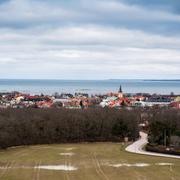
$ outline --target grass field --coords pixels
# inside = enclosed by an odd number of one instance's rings
[[[153,157],[128,153],[124,151],[124,147],[120,144],[110,143],[94,143],[92,144],[73,144],[51,145],[47,145],[23,147],[11,148],[4,151],[0,151],[0,179],[7,180],[180,180],[180,160],[176,159]],[[54,170],[50,169],[50,165],[58,169]],[[42,169],[43,166],[49,169]],[[44,166],[48,164],[48,167]],[[75,169],[70,169],[71,167]]]

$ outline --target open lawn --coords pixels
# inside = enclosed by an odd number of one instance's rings
[[[11,148],[0,152],[0,179],[7,180],[180,180],[180,160],[167,158],[154,157],[132,154],[124,151],[123,145],[118,143],[96,143],[90,144],[71,144],[49,145],[43,145],[23,147]]]

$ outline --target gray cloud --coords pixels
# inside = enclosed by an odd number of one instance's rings
[[[0,20],[1,18],[0,27],[19,28],[25,28],[43,26],[48,26],[55,27],[71,25],[94,24],[98,24],[104,26],[123,27],[133,29],[138,29],[156,33],[175,34],[173,33],[179,34],[178,28],[180,28],[180,15],[172,13],[163,9],[155,9],[143,7],[136,4],[130,5],[122,3],[124,1],[112,0],[91,0],[91,3],[87,0],[78,0],[76,1],[72,0],[67,2],[61,1],[47,1],[35,0],[13,0],[3,3],[0,7]]]
[[[169,9],[164,7],[159,8],[148,8],[158,3],[149,4],[138,1],[134,4],[116,0],[92,0],[91,2],[87,0],[54,1],[46,0],[42,1],[38,0],[11,0],[0,4],[0,67],[1,78],[45,78],[82,79],[81,73],[85,79],[122,78],[164,78],[180,78],[180,54],[179,50],[180,44],[180,35],[178,29],[180,26],[180,15]]]
[[[174,13],[180,14],[180,1],[178,0],[119,0],[122,1],[125,3],[133,4],[149,8],[160,9],[161,9],[173,12]]]

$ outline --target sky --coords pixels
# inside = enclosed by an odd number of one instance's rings
[[[11,79],[180,79],[180,0],[0,0],[0,79],[10,78]]]

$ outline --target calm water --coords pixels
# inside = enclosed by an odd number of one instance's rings
[[[93,94],[97,93],[100,94],[108,92],[117,92],[121,83],[122,87],[122,88],[124,92],[131,93],[145,92],[149,93],[170,94],[172,91],[176,94],[180,94],[180,81],[156,81],[134,80],[0,80],[0,92],[18,91],[26,93],[38,94],[42,93],[47,94],[52,94],[55,92],[70,92],[68,93],[82,92],[86,93]]]

